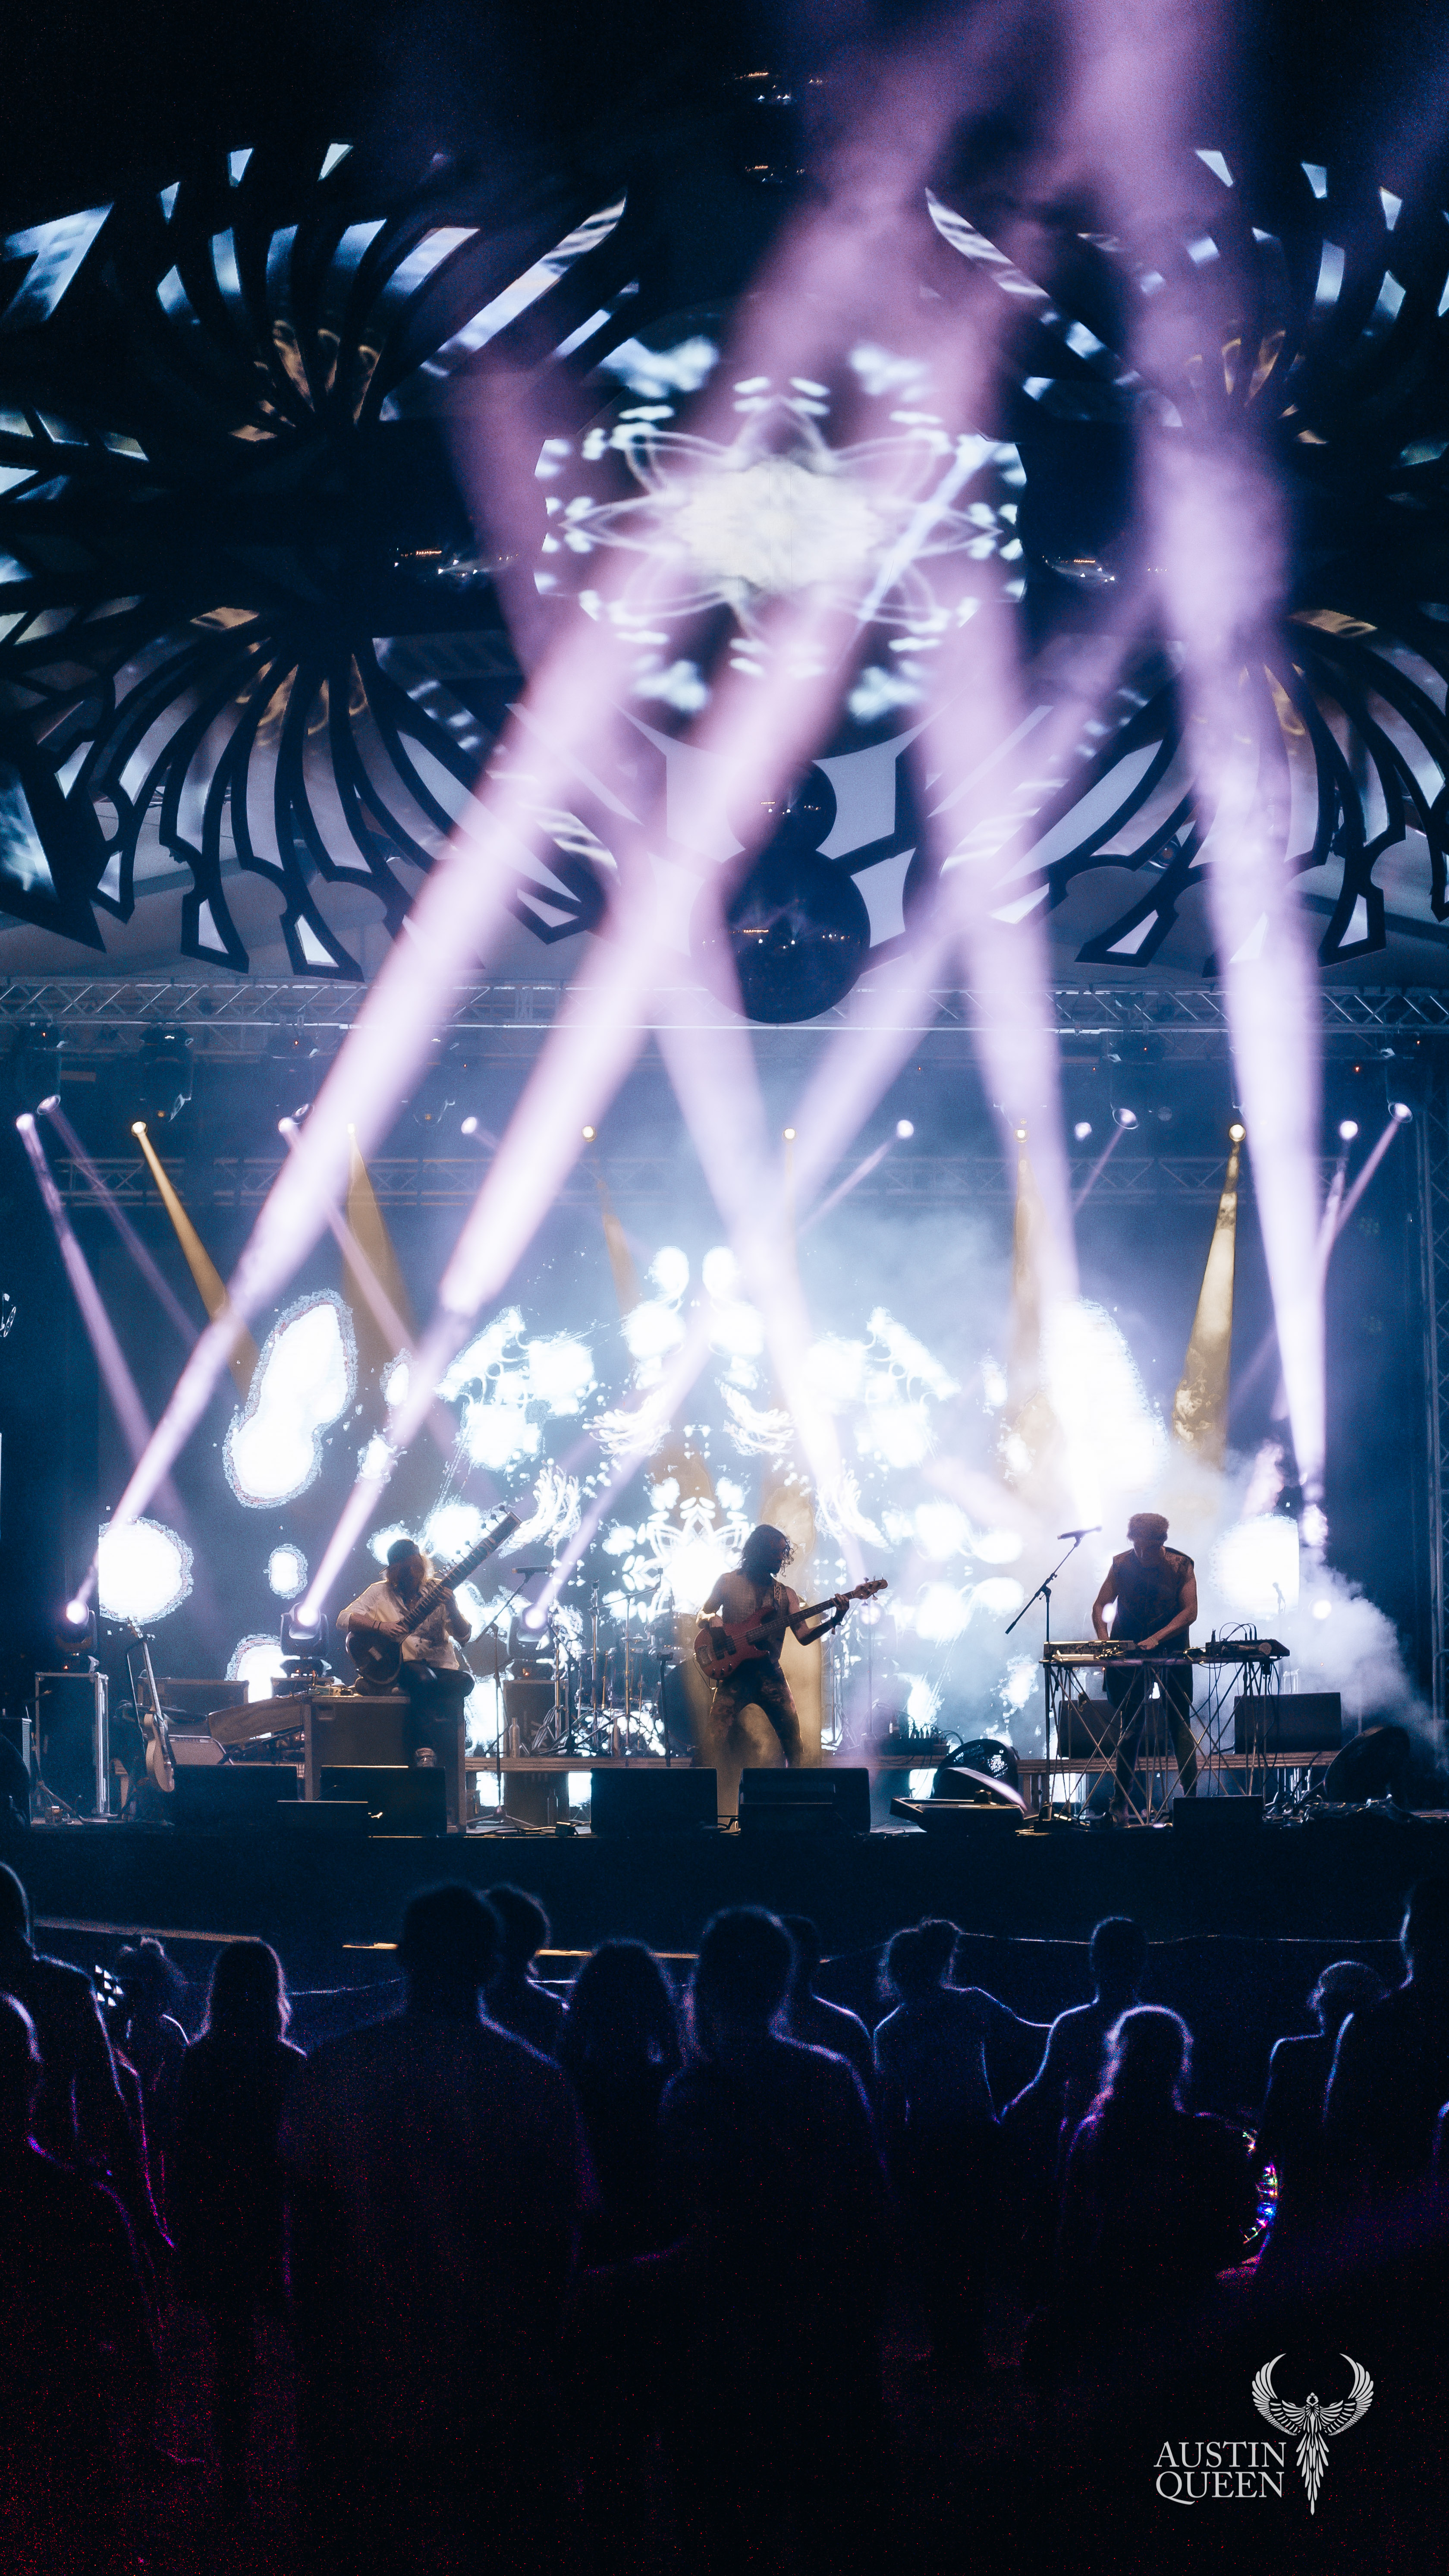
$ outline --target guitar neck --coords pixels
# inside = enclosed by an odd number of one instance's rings
[[[508,1513],[501,1522],[448,1570],[425,1587],[397,1633],[410,1634],[424,1620],[456,1583],[463,1580],[507,1539],[520,1525],[516,1515]]]

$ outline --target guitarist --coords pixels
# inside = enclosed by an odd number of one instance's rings
[[[449,1590],[402,1641],[399,1685],[409,1697],[412,1752],[431,1745],[445,1774],[449,1829],[459,1825],[457,1788],[463,1703],[474,1678],[455,1649],[471,1637],[471,1626]],[[340,1632],[375,1630],[396,1635],[432,1574],[427,1559],[411,1538],[398,1538],[388,1550],[386,1573],[341,1611],[337,1623]]]
[[[770,1525],[760,1525],[752,1531],[743,1548],[738,1570],[720,1576],[704,1605],[704,1615],[719,1614],[730,1625],[754,1619],[750,1642],[760,1648],[714,1686],[711,1714],[725,1736],[747,1705],[758,1705],[773,1726],[790,1767],[801,1767],[804,1759],[797,1711],[779,1659],[787,1627],[802,1645],[812,1644],[839,1625],[849,1604],[837,1595],[833,1613],[809,1627],[801,1616],[800,1596],[777,1578],[794,1551],[784,1533]]]

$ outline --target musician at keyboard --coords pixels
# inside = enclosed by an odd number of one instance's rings
[[[1092,1606],[1093,1625],[1098,1639],[1134,1640],[1145,1654],[1168,1656],[1171,1660],[1130,1669],[1106,1667],[1106,1694],[1118,1717],[1118,1751],[1110,1822],[1124,1824],[1152,1685],[1160,1687],[1171,1733],[1183,1795],[1195,1794],[1197,1763],[1191,1725],[1192,1669],[1186,1658],[1190,1629],[1198,1609],[1193,1559],[1165,1545],[1169,1524],[1161,1514],[1146,1512],[1133,1515],[1127,1526],[1130,1548],[1114,1557]],[[1103,1614],[1116,1605],[1110,1633]]]

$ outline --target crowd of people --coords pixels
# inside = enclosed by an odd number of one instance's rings
[[[1123,2381],[1114,2354],[1204,2349],[1246,2299],[1280,2316],[1332,2261],[1442,2246],[1449,2066],[1449,1882],[1421,1882],[1403,1917],[1403,1980],[1390,1992],[1360,1960],[1327,1966],[1307,2001],[1314,2028],[1278,2041],[1255,2122],[1192,2106],[1192,2035],[1179,2015],[1147,2000],[1149,1945],[1130,1920],[1098,1923],[1088,1951],[1094,1992],[1046,2027],[955,1978],[957,1928],[935,1919],[899,1931],[884,1949],[876,2027],[816,1992],[822,1945],[814,1923],[745,1906],[713,1917],[682,1989],[640,1942],[602,1941],[561,1997],[535,1973],[548,1919],[526,1891],[440,1886],[411,1900],[400,1932],[401,2005],[305,2055],[292,2043],[283,1966],[259,1939],[220,1948],[197,2036],[183,2027],[184,1983],[156,1941],[129,1944],[115,1965],[121,2004],[106,2015],[87,1976],[36,1951],[21,1881],[0,1868],[0,2526],[16,2576],[116,2576],[147,2558],[147,2499],[186,2492],[190,2531],[244,2532],[256,2508],[257,2349],[268,2322],[284,2331],[296,2386],[296,2489],[287,2506],[293,2564],[329,2576],[408,2568],[837,2569],[901,2559],[883,2355],[906,2339],[912,2367],[957,2411],[988,2412],[1010,2379],[1042,2424],[1068,2425],[1081,2397]],[[178,2308],[206,2321],[206,2455],[180,2458],[164,2442],[160,2353]]]

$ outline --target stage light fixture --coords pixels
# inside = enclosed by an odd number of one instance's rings
[[[913,1123],[908,1119],[900,1119],[896,1124],[895,1133],[898,1140],[905,1141],[913,1137],[915,1132]]]
[[[97,1619],[94,1611],[85,1600],[77,1597],[67,1602],[55,1621],[53,1634],[60,1653],[68,1661],[74,1657],[88,1656],[97,1644]]]
[[[1114,1121],[1118,1127],[1128,1130],[1136,1129],[1139,1122],[1136,1112],[1127,1107],[1119,1107],[1113,1111]]]
[[[1390,1117],[1400,1124],[1411,1122],[1414,1114],[1409,1104],[1402,1100],[1391,1100],[1388,1105]]]
[[[1343,1143],[1351,1143],[1359,1135],[1359,1125],[1357,1121],[1352,1119],[1346,1119],[1340,1122],[1338,1129],[1338,1134]]]
[[[478,1133],[478,1119],[471,1115],[466,1117],[461,1122],[460,1131],[464,1136],[473,1137]]]
[[[585,1126],[581,1131],[584,1142],[591,1142],[595,1140],[596,1132],[595,1128],[591,1126]]]
[[[1080,1143],[1090,1138],[1093,1132],[1092,1123],[1088,1120],[1079,1120],[1074,1124],[1073,1132],[1075,1140]]]
[[[138,1083],[143,1115],[160,1123],[174,1122],[193,1098],[194,1076],[191,1038],[183,1031],[171,1029],[150,1029],[143,1038],[138,1065]]]
[[[1018,1125],[1015,1129],[1014,1133],[1017,1141],[1022,1143],[1027,1142],[1028,1132],[1025,1126]]]
[[[795,1142],[797,1130],[792,1126],[784,1128],[783,1133],[784,1140],[788,1142]]]
[[[1320,1621],[1325,1620],[1331,1615],[1333,1604],[1327,1599],[1320,1598],[1313,1605],[1313,1615],[1315,1619]]]
[[[1236,1146],[1240,1145],[1245,1139],[1246,1130],[1241,1122],[1236,1120],[1230,1124],[1228,1131],[1229,1141]]]

